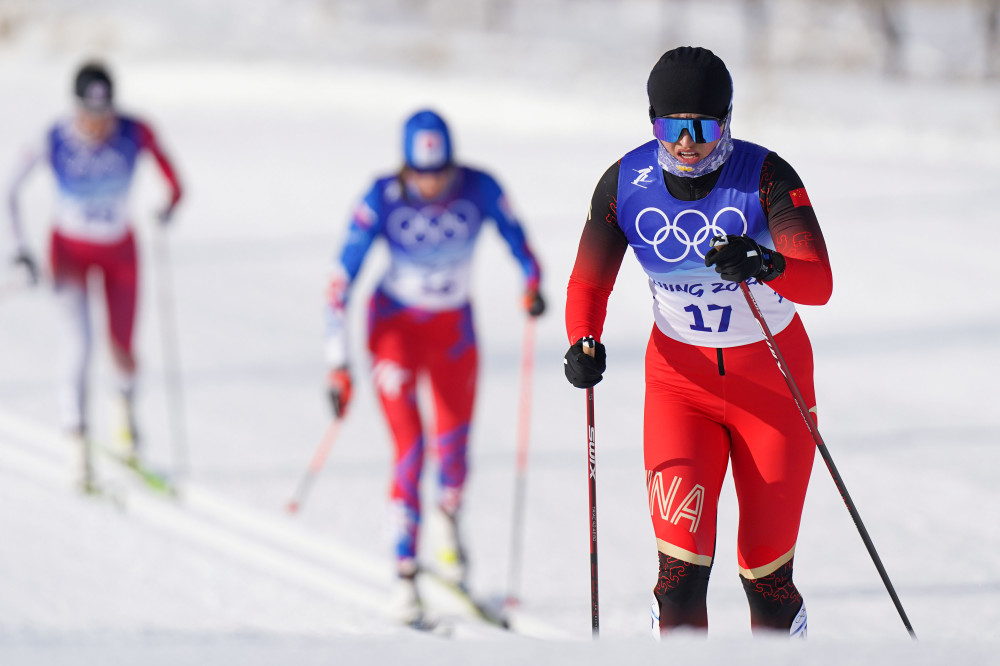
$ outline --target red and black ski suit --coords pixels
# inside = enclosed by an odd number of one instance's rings
[[[626,250],[630,245],[649,277],[655,320],[646,352],[646,388],[644,412],[644,453],[650,512],[659,550],[660,570],[654,593],[659,603],[661,631],[680,625],[707,627],[706,592],[715,549],[717,502],[730,460],[739,504],[738,553],[739,571],[750,602],[753,627],[788,628],[803,602],[792,581],[792,561],[815,445],[736,282],[725,282],[703,261],[713,235],[744,233],[783,254],[787,265],[782,275],[766,283],[748,281],[803,395],[815,415],[812,354],[807,335],[791,302],[813,305],[825,304],[832,292],[832,278],[825,244],[809,198],[798,175],[783,159],[761,147],[737,140],[731,157],[716,171],[692,179],[663,172],[657,162],[655,140],[630,152],[607,170],[595,190],[568,288],[566,323],[570,344],[588,335],[600,341],[609,297]]]

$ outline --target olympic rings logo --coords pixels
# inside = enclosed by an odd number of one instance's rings
[[[710,221],[706,214],[698,210],[688,209],[681,211],[671,221],[666,213],[655,207],[647,207],[638,213],[635,220],[635,228],[639,238],[653,248],[658,258],[668,263],[677,263],[685,259],[692,250],[703,259],[710,247],[710,240],[716,236],[729,234],[742,235],[748,231],[748,223],[742,211],[734,207],[725,207],[718,211]],[[650,212],[659,218],[658,222],[642,224],[643,216]],[[738,221],[727,222],[733,217],[732,213],[739,217]],[[695,216],[694,220],[682,220],[686,217]],[[731,214],[720,221],[727,212]],[[646,236],[651,232],[652,238]]]
[[[472,203],[463,199],[451,203],[444,207],[435,204],[424,206],[418,210],[408,206],[397,208],[390,215],[387,221],[387,234],[409,250],[431,250],[445,245],[462,244],[470,237],[470,229],[478,220],[478,211]]]

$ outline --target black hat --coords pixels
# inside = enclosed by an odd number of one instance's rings
[[[732,95],[732,80],[724,62],[710,50],[698,47],[679,47],[664,53],[652,69],[648,79],[647,86],[651,118],[660,117],[678,113],[693,113],[718,118],[726,117],[731,107]]]
[[[94,111],[104,111],[110,109],[113,98],[113,86],[110,76],[104,66],[95,62],[90,62],[81,67],[76,76],[74,86],[75,96],[86,109]]]

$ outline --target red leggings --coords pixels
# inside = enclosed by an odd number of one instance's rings
[[[53,273],[57,287],[86,289],[87,274],[98,271],[102,275],[111,337],[116,360],[130,370],[134,364],[132,352],[132,339],[135,319],[137,296],[137,266],[135,241],[131,232],[115,244],[105,245],[73,240],[63,236],[55,231],[51,235],[50,258]]]
[[[374,383],[395,444],[395,461],[390,495],[400,512],[396,547],[398,559],[415,557],[420,511],[419,487],[425,452],[423,423],[418,408],[417,390],[418,380],[426,378],[433,402],[433,449],[439,460],[439,501],[445,512],[454,513],[458,510],[467,473],[467,443],[475,396],[478,356],[470,307],[440,312],[427,312],[405,307],[378,290],[370,301],[369,348],[372,355]]]
[[[717,503],[730,459],[739,506],[738,561],[743,577],[756,579],[772,573],[792,558],[816,447],[765,341],[721,350],[688,345],[668,338],[654,327],[646,352],[646,394],[644,414],[644,451],[651,516],[660,552],[684,562],[710,567],[715,550]],[[808,406],[815,406],[811,345],[798,316],[775,339]]]

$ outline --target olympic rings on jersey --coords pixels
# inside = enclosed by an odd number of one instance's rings
[[[395,209],[388,218],[386,230],[388,237],[409,250],[429,250],[453,244],[459,245],[465,243],[471,235],[470,228],[478,222],[478,212],[475,206],[469,201],[462,199],[451,203],[444,207],[434,204],[423,206],[419,210],[406,206]]]
[[[725,207],[718,211],[710,221],[704,212],[693,209],[682,210],[671,221],[666,213],[655,207],[647,207],[638,213],[635,220],[635,228],[639,238],[652,247],[659,258],[668,263],[677,263],[683,261],[692,250],[703,259],[710,248],[710,240],[716,236],[730,234],[741,235],[748,231],[748,223],[742,211],[734,207]],[[650,233],[651,222],[641,225],[643,217],[646,213],[655,213],[662,221],[662,226],[657,225],[650,239],[643,231],[643,226]],[[681,225],[682,217],[695,215],[698,221]],[[732,215],[727,215],[725,219],[720,220],[726,212],[735,213],[739,219],[735,220]]]

